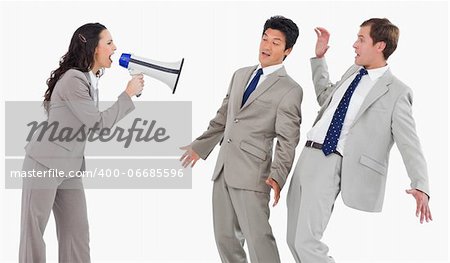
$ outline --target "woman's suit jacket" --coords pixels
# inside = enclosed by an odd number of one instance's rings
[[[62,76],[56,84],[52,94],[49,109],[47,129],[42,125],[34,134],[32,138],[25,148],[28,156],[45,166],[67,172],[72,171],[77,171],[84,167],[84,152],[86,140],[86,135],[83,140],[81,133],[87,135],[90,129],[96,126],[96,128],[110,128],[134,109],[134,105],[130,97],[124,92],[119,95],[118,99],[111,107],[101,113],[91,95],[92,90],[89,74],[75,69],[70,69]],[[57,135],[63,135],[64,140],[57,139],[51,140]],[[69,130],[72,130],[72,136],[67,136]],[[58,124],[57,129],[52,129],[54,124]],[[79,134],[75,139],[73,135],[79,131]],[[52,137],[53,130],[56,130]]]

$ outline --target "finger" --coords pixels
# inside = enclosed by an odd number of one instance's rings
[[[318,27],[316,28],[320,31],[321,35],[325,35],[323,34],[329,35],[329,32],[323,27]]]
[[[428,221],[428,206],[427,204],[423,204],[422,206],[421,213],[422,222],[425,220],[427,223]]]
[[[192,160],[186,160],[183,166],[185,167],[183,168],[186,168],[190,165],[191,161]]]
[[[271,180],[270,183],[271,188],[275,191],[275,194],[277,189],[276,187],[276,183],[275,185],[274,181]]]
[[[280,195],[279,194],[275,194],[273,206],[274,207],[277,205],[280,198]]]
[[[425,217],[426,222],[428,223],[430,220],[430,210],[427,204],[426,208]]]
[[[274,207],[277,204],[280,198],[280,188],[279,188],[277,183],[273,181],[272,181],[274,185],[274,191],[275,195],[274,197],[275,201],[273,205]]]
[[[191,167],[191,168],[194,167],[194,166],[198,160],[199,159],[196,159],[192,162]]]
[[[422,201],[421,203],[418,199],[417,204],[416,213],[416,217],[418,217],[420,212],[422,208]]]
[[[318,27],[314,28],[314,30],[318,38],[319,38],[321,34],[320,33],[319,29],[317,28]]]
[[[429,218],[432,222],[433,220],[430,208],[428,208],[428,209]]]
[[[422,224],[424,220],[425,215],[425,211],[424,213],[423,209],[421,209],[420,214],[420,223]]]
[[[182,161],[187,155],[187,150],[181,157],[179,160]],[[182,149],[181,147],[180,149]]]
[[[412,194],[412,189],[408,189],[404,191],[407,193],[408,194]]]
[[[186,168],[188,166],[191,161],[189,157],[190,156],[186,157],[184,161],[183,162],[183,166]]]
[[[185,159],[182,163],[182,167],[186,168],[186,161]]]
[[[187,146],[181,146],[183,147],[179,147],[179,149],[184,150],[188,149],[187,148]]]

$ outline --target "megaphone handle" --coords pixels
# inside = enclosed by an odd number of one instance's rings
[[[129,69],[129,72],[131,76],[138,75],[138,74],[142,74],[142,73],[138,71],[133,69]],[[140,97],[141,95],[141,93],[140,93],[136,95],[136,97]]]

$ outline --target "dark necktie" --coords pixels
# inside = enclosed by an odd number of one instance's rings
[[[263,71],[261,67],[256,73],[256,74],[251,81],[246,89],[244,93],[242,102],[241,107],[244,106],[245,102],[246,102],[253,91],[255,90],[260,78],[260,77],[263,73]]]
[[[332,153],[336,150],[338,142],[340,136],[347,111],[350,101],[351,97],[353,94],[362,77],[368,73],[366,69],[362,68],[351,83],[341,100],[334,114],[326,135],[323,145],[322,150],[325,155],[326,156]]]

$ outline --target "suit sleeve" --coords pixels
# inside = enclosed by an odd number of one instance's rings
[[[293,163],[295,156],[295,149],[298,144],[300,136],[301,112],[301,105],[303,94],[301,86],[296,86],[288,92],[283,98],[277,109],[277,115],[275,125],[275,129],[277,140],[274,156],[269,177],[274,179],[282,189],[285,184]]]
[[[326,100],[334,91],[336,87],[340,84],[341,80],[334,84],[330,80],[327,64],[325,58],[311,58],[311,63],[312,75],[313,83],[315,88],[316,98],[320,106],[322,107]],[[343,76],[347,74],[348,71],[352,69],[351,66]]]
[[[419,190],[426,193],[429,197],[429,186],[426,162],[422,151],[420,142],[415,129],[415,122],[412,115],[412,92],[409,90],[400,96],[394,108],[392,120],[392,133],[397,146],[400,152],[409,177],[411,181],[411,188]]]
[[[79,75],[75,75],[61,80],[61,95],[64,100],[64,102],[81,122],[89,128],[93,128],[97,122],[99,129],[106,128],[112,128],[114,124],[120,120],[134,109],[134,105],[130,97],[124,92],[120,94],[117,101],[110,107],[106,110],[101,112],[96,106],[94,101],[91,98],[89,94],[89,84]]]
[[[223,100],[222,104],[218,110],[216,116],[210,121],[207,129],[204,133],[191,143],[192,148],[202,159],[206,159],[217,144],[222,139],[225,130],[225,126],[227,119],[227,114],[229,98],[233,83],[235,73],[232,78],[226,95]]]
[[[325,58],[311,58],[311,64],[313,84],[314,84],[316,95],[316,99],[321,107],[325,101],[328,97],[334,91],[335,85],[330,81],[327,64]]]

